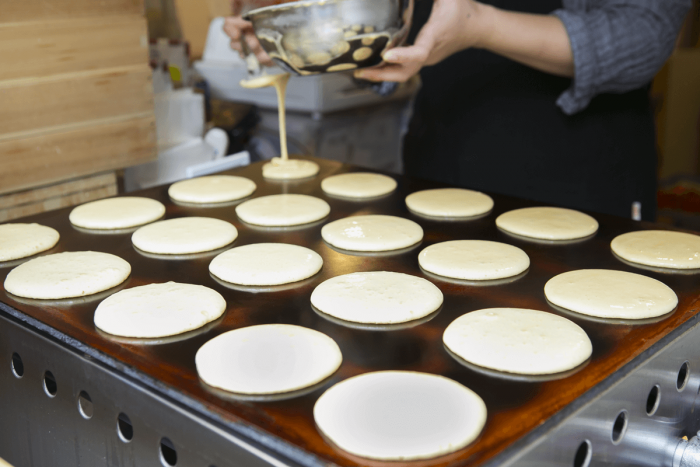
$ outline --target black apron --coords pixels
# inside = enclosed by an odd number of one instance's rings
[[[633,202],[641,202],[643,220],[654,220],[656,207],[656,168],[655,133],[647,87],[623,94],[605,94],[597,96],[584,111],[572,116],[565,115],[556,104],[557,97],[570,86],[571,80],[544,73],[483,50],[469,49],[456,54],[436,65],[420,71],[423,85],[416,99],[413,117],[404,141],[404,166],[406,175],[433,180],[473,189],[515,196],[554,205],[630,217]],[[504,9],[546,14],[561,7],[561,0],[492,0],[484,2]],[[429,17],[432,0],[416,0],[412,38]]]

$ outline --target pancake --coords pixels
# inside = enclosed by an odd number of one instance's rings
[[[345,380],[333,386],[320,396],[314,407],[314,417],[319,431],[340,448],[356,456],[387,461],[408,461],[436,457],[460,450],[475,440],[481,432],[487,417],[487,409],[482,399],[471,390],[452,380],[441,376],[424,373],[401,371],[381,371],[363,374]]]
[[[325,218],[330,213],[330,206],[323,200],[312,196],[297,194],[280,194],[256,198],[245,202],[236,207],[236,213],[242,221],[255,225],[272,227],[301,225],[311,223]]]
[[[163,204],[153,199],[141,197],[116,197],[91,202],[78,206],[71,211],[69,219],[72,224],[80,228],[99,230],[110,230],[125,229],[150,223],[162,217],[166,211]]]
[[[641,275],[627,272],[611,270],[588,269],[572,271],[557,275],[546,283],[544,290],[547,299],[553,304],[572,311],[600,318],[610,318],[631,320],[652,318],[669,313],[677,306],[678,300],[676,294],[666,285],[654,279]]]
[[[58,243],[60,236],[58,232],[52,228],[38,224],[11,223],[0,225],[0,262],[6,262],[31,256],[48,250],[52,248]]]
[[[171,282],[160,284],[151,284],[127,289],[117,292],[100,303],[95,311],[94,320],[96,327],[109,334],[123,337],[146,338],[156,338],[176,335],[197,329],[219,318],[226,309],[226,302],[218,292],[204,286]]]
[[[66,252],[43,256],[32,259],[10,271],[6,278],[4,286],[7,292],[21,297],[35,299],[60,299],[87,296],[110,289],[124,282],[128,277],[131,271],[131,267],[128,262],[114,255],[105,253],[88,251],[84,252]]]
[[[481,215],[491,211],[494,205],[492,198],[480,192],[466,189],[456,188],[442,188],[438,189],[425,190],[413,193],[406,197],[405,201],[408,208],[414,212],[425,216],[443,218],[467,218]]]
[[[255,183],[248,179],[243,177],[224,175],[212,175],[180,181],[170,186],[168,193],[173,200],[181,202],[198,204],[221,203],[233,201],[244,198],[252,194],[256,189]]]
[[[440,276],[465,280],[489,280],[500,279],[519,275],[529,268],[530,260],[526,253],[517,247],[498,242],[475,240],[458,240],[434,244],[421,251],[418,257],[419,263],[424,270]]]
[[[357,272],[328,279],[315,288],[311,296],[311,304],[322,312],[339,319],[356,323],[387,324],[404,323],[425,317],[439,309],[443,301],[443,295],[439,289],[430,282],[422,278],[396,272]]]
[[[132,241],[135,247],[148,253],[169,255],[174,254],[189,254],[209,251],[221,248],[233,242],[238,236],[237,230],[232,224],[218,219],[203,217],[184,217],[161,221],[142,227],[132,235]]]
[[[513,234],[543,240],[570,240],[583,238],[593,235],[598,229],[598,222],[592,217],[578,211],[563,208],[547,207],[533,207],[510,211],[500,215],[496,220],[496,224],[500,229]]]
[[[654,267],[676,269],[700,269],[700,236],[686,233],[669,231],[649,230],[632,232],[620,235],[611,241],[611,248],[613,252],[623,259],[633,263]]]
[[[418,224],[410,220],[394,216],[380,215],[364,215],[362,216],[354,216],[337,220],[324,226],[321,233],[324,240],[331,245],[338,248],[351,251],[387,251],[403,249],[415,245],[423,239],[423,230]]]
[[[392,178],[384,175],[371,173],[346,173],[327,177],[321,183],[321,187],[324,192],[330,195],[335,196],[360,199],[369,198],[382,196],[390,193],[396,189],[397,185],[396,181]]]

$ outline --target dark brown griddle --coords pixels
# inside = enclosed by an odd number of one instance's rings
[[[445,375],[471,388],[483,398],[488,408],[488,420],[480,438],[470,446],[451,455],[425,461],[405,463],[412,466],[477,465],[485,462],[542,424],[694,315],[698,310],[700,295],[700,275],[679,275],[650,272],[624,264],[612,255],[609,245],[614,236],[633,230],[659,228],[654,225],[597,214],[601,230],[592,238],[573,245],[542,244],[509,236],[495,228],[495,218],[505,211],[537,204],[496,195],[494,212],[483,218],[469,221],[433,221],[413,215],[405,208],[404,196],[419,190],[443,185],[398,176],[398,190],[382,199],[356,202],[329,197],[320,190],[320,181],[329,175],[362,170],[335,162],[317,160],[321,167],[318,177],[301,182],[275,182],[262,179],[260,163],[228,172],[253,179],[258,186],[255,197],[280,193],[301,193],[323,198],[332,206],[328,221],[361,214],[387,214],[410,218],[422,226],[426,234],[421,245],[412,251],[382,257],[354,256],[332,250],[321,238],[321,224],[294,230],[275,230],[251,227],[237,220],[234,204],[223,207],[194,207],[175,204],[169,200],[166,186],[145,190],[136,194],[156,199],[167,205],[166,218],[189,216],[208,216],[232,222],[240,231],[234,246],[263,242],[283,242],[310,247],[324,258],[323,270],[311,280],[289,290],[261,293],[233,290],[215,281],[208,272],[209,257],[176,260],[148,258],[133,249],[129,233],[113,235],[84,233],[73,228],[68,220],[69,208],[25,218],[21,222],[36,222],[55,228],[62,234],[59,244],[49,252],[92,250],[115,254],[130,262],[133,272],[123,287],[170,281],[201,284],[219,291],[229,304],[223,320],[216,327],[181,341],[156,345],[122,344],[96,332],[92,317],[99,300],[73,304],[21,301],[2,291],[0,298],[7,305],[100,352],[113,368],[140,376],[158,391],[176,396],[202,415],[225,420],[242,429],[252,428],[264,439],[284,441],[327,462],[343,466],[368,465],[400,466],[405,464],[374,462],[349,456],[328,444],[316,430],[311,409],[323,390],[342,380],[361,373],[380,370],[409,370]],[[639,273],[661,280],[676,291],[680,301],[676,311],[658,323],[633,325],[600,323],[578,316],[565,315],[586,330],[593,343],[593,357],[582,370],[567,378],[546,382],[515,381],[494,377],[466,368],[449,356],[442,343],[442,333],[448,324],[463,313],[489,307],[524,307],[562,314],[547,303],[543,291],[546,281],[558,274],[580,268],[608,268]],[[531,258],[531,267],[525,276],[510,284],[487,286],[457,285],[428,276],[444,293],[444,306],[432,320],[409,329],[389,331],[355,330],[330,321],[313,312],[309,299],[313,288],[330,277],[357,271],[395,271],[426,277],[417,264],[418,252],[434,243],[456,239],[483,239],[505,242],[522,248]],[[238,402],[218,397],[201,385],[193,361],[197,349],[211,338],[231,329],[266,323],[290,323],[316,329],[332,337],[342,349],[344,360],[338,372],[322,388],[300,398],[275,402]],[[3,281],[11,267],[1,267],[0,277]]]

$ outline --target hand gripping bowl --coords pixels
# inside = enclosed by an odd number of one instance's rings
[[[370,67],[382,63],[382,53],[391,48],[401,45],[405,40],[410,28],[414,0],[305,0],[260,8],[251,11],[244,17],[252,22],[256,35],[264,49],[275,62],[287,71],[300,75],[307,75]]]

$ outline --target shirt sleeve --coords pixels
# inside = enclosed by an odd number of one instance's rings
[[[586,108],[594,96],[603,93],[623,93],[640,87],[650,82],[672,52],[678,32],[685,16],[691,5],[691,0],[608,0],[600,2],[598,6],[575,8],[575,1],[564,2],[564,8],[552,13],[563,22],[570,39],[573,55],[575,71],[571,86],[557,99],[557,105],[568,115],[574,114]]]

